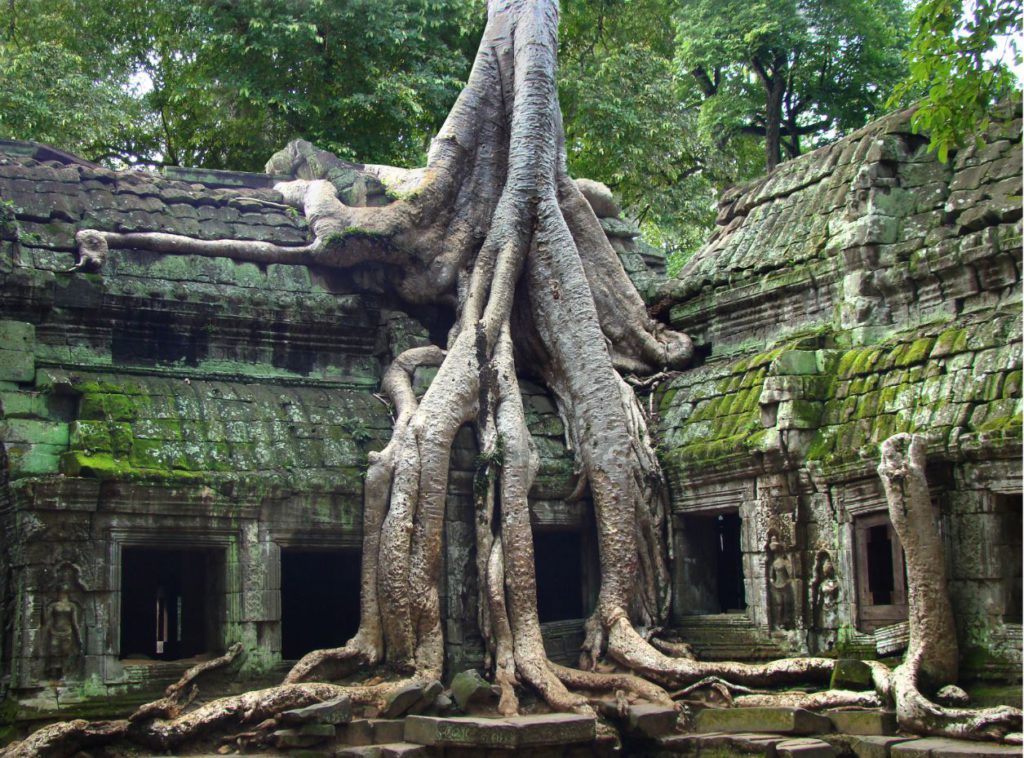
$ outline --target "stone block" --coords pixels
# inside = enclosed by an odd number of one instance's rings
[[[591,742],[596,738],[596,721],[593,717],[575,714],[545,714],[495,719],[476,717],[459,717],[443,718],[420,716],[409,716],[405,722],[405,740],[419,744],[442,747],[465,747],[507,749]]]
[[[773,363],[772,370],[776,375],[801,375],[814,374],[818,372],[818,365],[815,351],[791,350],[780,354]]]
[[[689,755],[759,755],[772,758],[776,755],[775,746],[786,739],[777,735],[754,733],[709,733],[701,734],[672,735],[658,739],[658,745],[671,752]]]
[[[831,676],[830,689],[842,689],[859,690],[870,689],[873,681],[870,666],[858,659],[840,659],[836,663]]]
[[[851,743],[851,747],[857,758],[889,758],[891,746],[910,739],[905,737],[869,735],[856,737]]]
[[[728,708],[724,709],[710,708],[698,712],[695,724],[695,731],[699,733],[719,732],[734,733],[769,733],[803,735],[827,733],[832,732],[832,725],[828,718],[803,709],[779,707],[768,707],[764,708]]]
[[[30,352],[0,349],[0,381],[29,382],[33,380],[35,375],[35,361],[34,354]]]
[[[895,734],[897,726],[895,713],[890,711],[832,711],[827,714],[834,727],[836,732],[852,735],[874,735],[879,736]]]
[[[32,350],[35,340],[35,327],[32,323],[9,320],[0,320],[0,349],[22,352]]]
[[[490,702],[494,697],[490,684],[475,670],[466,670],[454,675],[450,687],[453,698],[461,710],[468,711],[472,706]]]
[[[1021,756],[1021,746],[1004,745],[991,743],[957,740],[946,738],[927,738],[897,743],[891,747],[891,758],[1003,758],[1007,756]]]
[[[343,748],[335,754],[341,758],[424,758],[429,754],[423,746],[411,743],[397,742],[399,743],[377,744],[364,746]]]
[[[302,727],[277,730],[273,733],[273,737],[275,745],[282,748],[303,748],[313,746],[334,738],[336,733],[334,725],[324,724],[307,724]]]
[[[378,744],[389,743],[399,743],[404,741],[404,720],[398,719],[369,719],[369,725],[372,731],[373,742]]]
[[[836,752],[834,748],[824,741],[811,738],[798,738],[781,741],[776,746],[776,752],[779,758],[835,758]]]
[[[279,716],[279,720],[285,725],[303,724],[314,722],[320,724],[338,725],[350,722],[352,717],[351,699],[347,696],[343,695],[338,697],[302,708],[285,711]]]
[[[675,708],[649,704],[629,706],[627,713],[627,724],[630,731],[648,738],[653,738],[670,733],[675,729],[679,712]]]

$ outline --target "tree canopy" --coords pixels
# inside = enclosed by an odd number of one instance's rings
[[[483,3],[476,0],[418,0],[285,3],[267,0],[230,2],[131,0],[9,0],[10,16],[0,47],[0,69],[12,89],[0,98],[0,135],[47,141],[89,157],[121,164],[184,165],[259,171],[269,155],[290,139],[301,136],[343,156],[368,161],[415,163],[422,160],[430,136],[437,130],[466,77],[482,24]],[[58,76],[46,62],[56,59]]]
[[[559,92],[571,172],[608,183],[652,242],[683,255],[699,246],[713,223],[715,200],[724,188],[862,125],[888,108],[924,97],[914,123],[930,132],[942,155],[985,119],[986,108],[1015,89],[1009,68],[992,64],[992,47],[1019,28],[1020,0],[979,0],[968,13],[960,0],[922,0],[914,13],[912,38],[904,0],[563,0]],[[292,138],[304,138],[347,159],[402,165],[419,165],[470,69],[475,43],[483,27],[483,0],[365,0],[284,2],[280,0],[9,0],[0,33],[0,137],[38,140],[114,165],[184,165],[258,171],[268,155]]]
[[[987,127],[992,106],[1003,99],[1020,96],[1020,82],[1012,69],[1022,62],[1019,44],[1023,8],[1020,0],[922,0],[915,9],[912,20],[913,38],[909,48],[909,72],[890,98],[889,106],[916,100],[921,101],[912,118],[913,127],[929,132],[931,148],[944,163],[951,149],[964,145],[972,135]]]

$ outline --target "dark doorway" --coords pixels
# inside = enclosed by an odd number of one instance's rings
[[[746,609],[743,564],[740,537],[742,521],[737,510],[713,514],[694,514],[680,518],[675,532],[676,546],[676,558],[674,570],[674,617],[679,618],[692,615],[703,615],[742,611]]]
[[[880,524],[866,529],[867,539],[867,557],[868,591],[873,605],[891,605],[894,587],[893,544],[890,534],[891,529],[886,525]]]
[[[1022,556],[1022,512],[1024,512],[1024,498],[1021,494],[996,496],[996,513],[998,517],[1002,544],[999,544],[1001,569],[1004,589],[1004,623],[1021,623],[1022,619]]]
[[[734,611],[741,611],[746,608],[742,561],[742,554],[740,546],[740,535],[741,521],[738,513],[724,513],[717,516],[718,580],[718,597],[720,609],[725,612]]]
[[[584,594],[582,542],[580,533],[576,531],[540,531],[534,533],[534,550],[539,620],[543,623],[584,617],[583,598]]]
[[[307,550],[281,549],[281,594],[282,654],[285,659],[294,660],[313,650],[338,647],[348,641],[357,630],[360,610],[360,554],[358,550]]]
[[[224,563],[222,550],[171,549],[140,547],[124,547],[122,551],[121,574],[121,619],[120,650],[122,658],[145,658],[165,660],[176,660],[219,651],[222,639]]]

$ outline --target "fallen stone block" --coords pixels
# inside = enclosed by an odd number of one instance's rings
[[[826,714],[833,725],[836,732],[853,735],[892,735],[896,734],[897,724],[895,713],[891,711],[873,711],[852,710],[848,711],[832,711]]]
[[[278,717],[281,723],[291,725],[296,724],[315,723],[335,725],[349,723],[352,718],[351,700],[347,695],[342,696],[301,708],[285,711]]]
[[[870,666],[858,659],[839,659],[834,666],[830,681],[830,689],[868,690],[872,688],[873,684],[872,672]]]
[[[1003,758],[1007,756],[1021,756],[1020,746],[933,737],[902,742],[891,747],[891,758]]]
[[[431,704],[441,690],[440,683],[432,682],[425,684],[413,682],[391,693],[388,698],[383,711],[380,715],[385,719],[394,719],[402,716],[412,710],[424,699],[429,697]],[[432,697],[428,694],[432,692]]]
[[[678,716],[678,711],[674,708],[651,704],[631,705],[627,711],[627,727],[630,732],[649,738],[654,738],[670,733],[675,730]]]
[[[910,738],[894,736],[884,736],[870,735],[855,738],[851,744],[852,750],[858,758],[889,758],[891,747],[899,743],[906,741]]]
[[[445,718],[421,716],[410,716],[405,721],[404,741],[424,745],[444,747],[468,747],[506,749],[587,742],[595,740],[596,721],[593,717],[574,714],[545,714],[495,719],[476,717],[455,717]]]
[[[810,738],[797,738],[780,741],[775,747],[777,754],[780,758],[835,758],[836,753],[832,746],[821,740]]]
[[[825,717],[801,708],[768,707],[764,708],[707,708],[697,714],[694,731],[701,733],[717,732],[738,733],[768,733],[802,735],[828,733],[832,731],[832,723]]]
[[[492,702],[495,698],[490,684],[475,670],[470,669],[459,673],[453,677],[450,687],[453,699],[461,710],[467,711],[473,706]]]

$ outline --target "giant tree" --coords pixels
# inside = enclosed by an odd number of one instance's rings
[[[315,238],[302,248],[228,240],[205,241],[161,233],[127,234],[80,230],[81,266],[100,266],[109,247],[333,267],[377,260],[400,272],[395,288],[409,302],[448,302],[457,315],[445,345],[410,349],[395,358],[383,381],[397,411],[392,439],[370,462],[364,493],[364,534],[360,630],[344,647],[307,654],[279,687],[216,700],[184,713],[174,701],[145,706],[128,722],[48,726],[6,754],[14,756],[128,736],[164,750],[225,723],[258,723],[286,709],[346,693],[357,703],[378,704],[397,688],[420,685],[428,693],[443,672],[440,600],[442,531],[451,447],[457,431],[467,423],[475,429],[485,462],[476,491],[481,622],[503,714],[517,712],[519,687],[530,687],[554,710],[589,710],[602,691],[668,704],[667,690],[711,677],[730,686],[763,686],[828,679],[835,661],[808,657],[757,664],[697,661],[651,641],[639,632],[664,620],[669,600],[661,477],[639,404],[622,374],[685,367],[692,354],[691,340],[650,319],[580,189],[567,173],[556,85],[557,4],[556,0],[490,0],[485,32],[469,80],[432,145],[426,168],[410,171],[373,165],[359,168],[390,186],[396,200],[383,207],[346,206],[329,179],[338,159],[301,141],[273,157],[269,169],[296,178],[277,186],[285,202],[303,210]],[[555,665],[544,654],[538,618],[527,495],[537,466],[516,377],[525,367],[540,376],[557,399],[582,479],[595,509],[601,570],[598,603],[588,620],[580,670]],[[888,669],[874,665],[877,693],[785,693],[782,700],[818,707],[841,703],[877,704],[892,691]],[[1020,727],[1020,711],[998,711],[968,734],[992,737]],[[382,663],[393,675],[383,682],[337,685],[328,680]],[[425,364],[439,367],[422,400],[412,391],[411,374]],[[963,718],[938,713],[936,730]],[[618,671],[597,670],[602,659]]]

